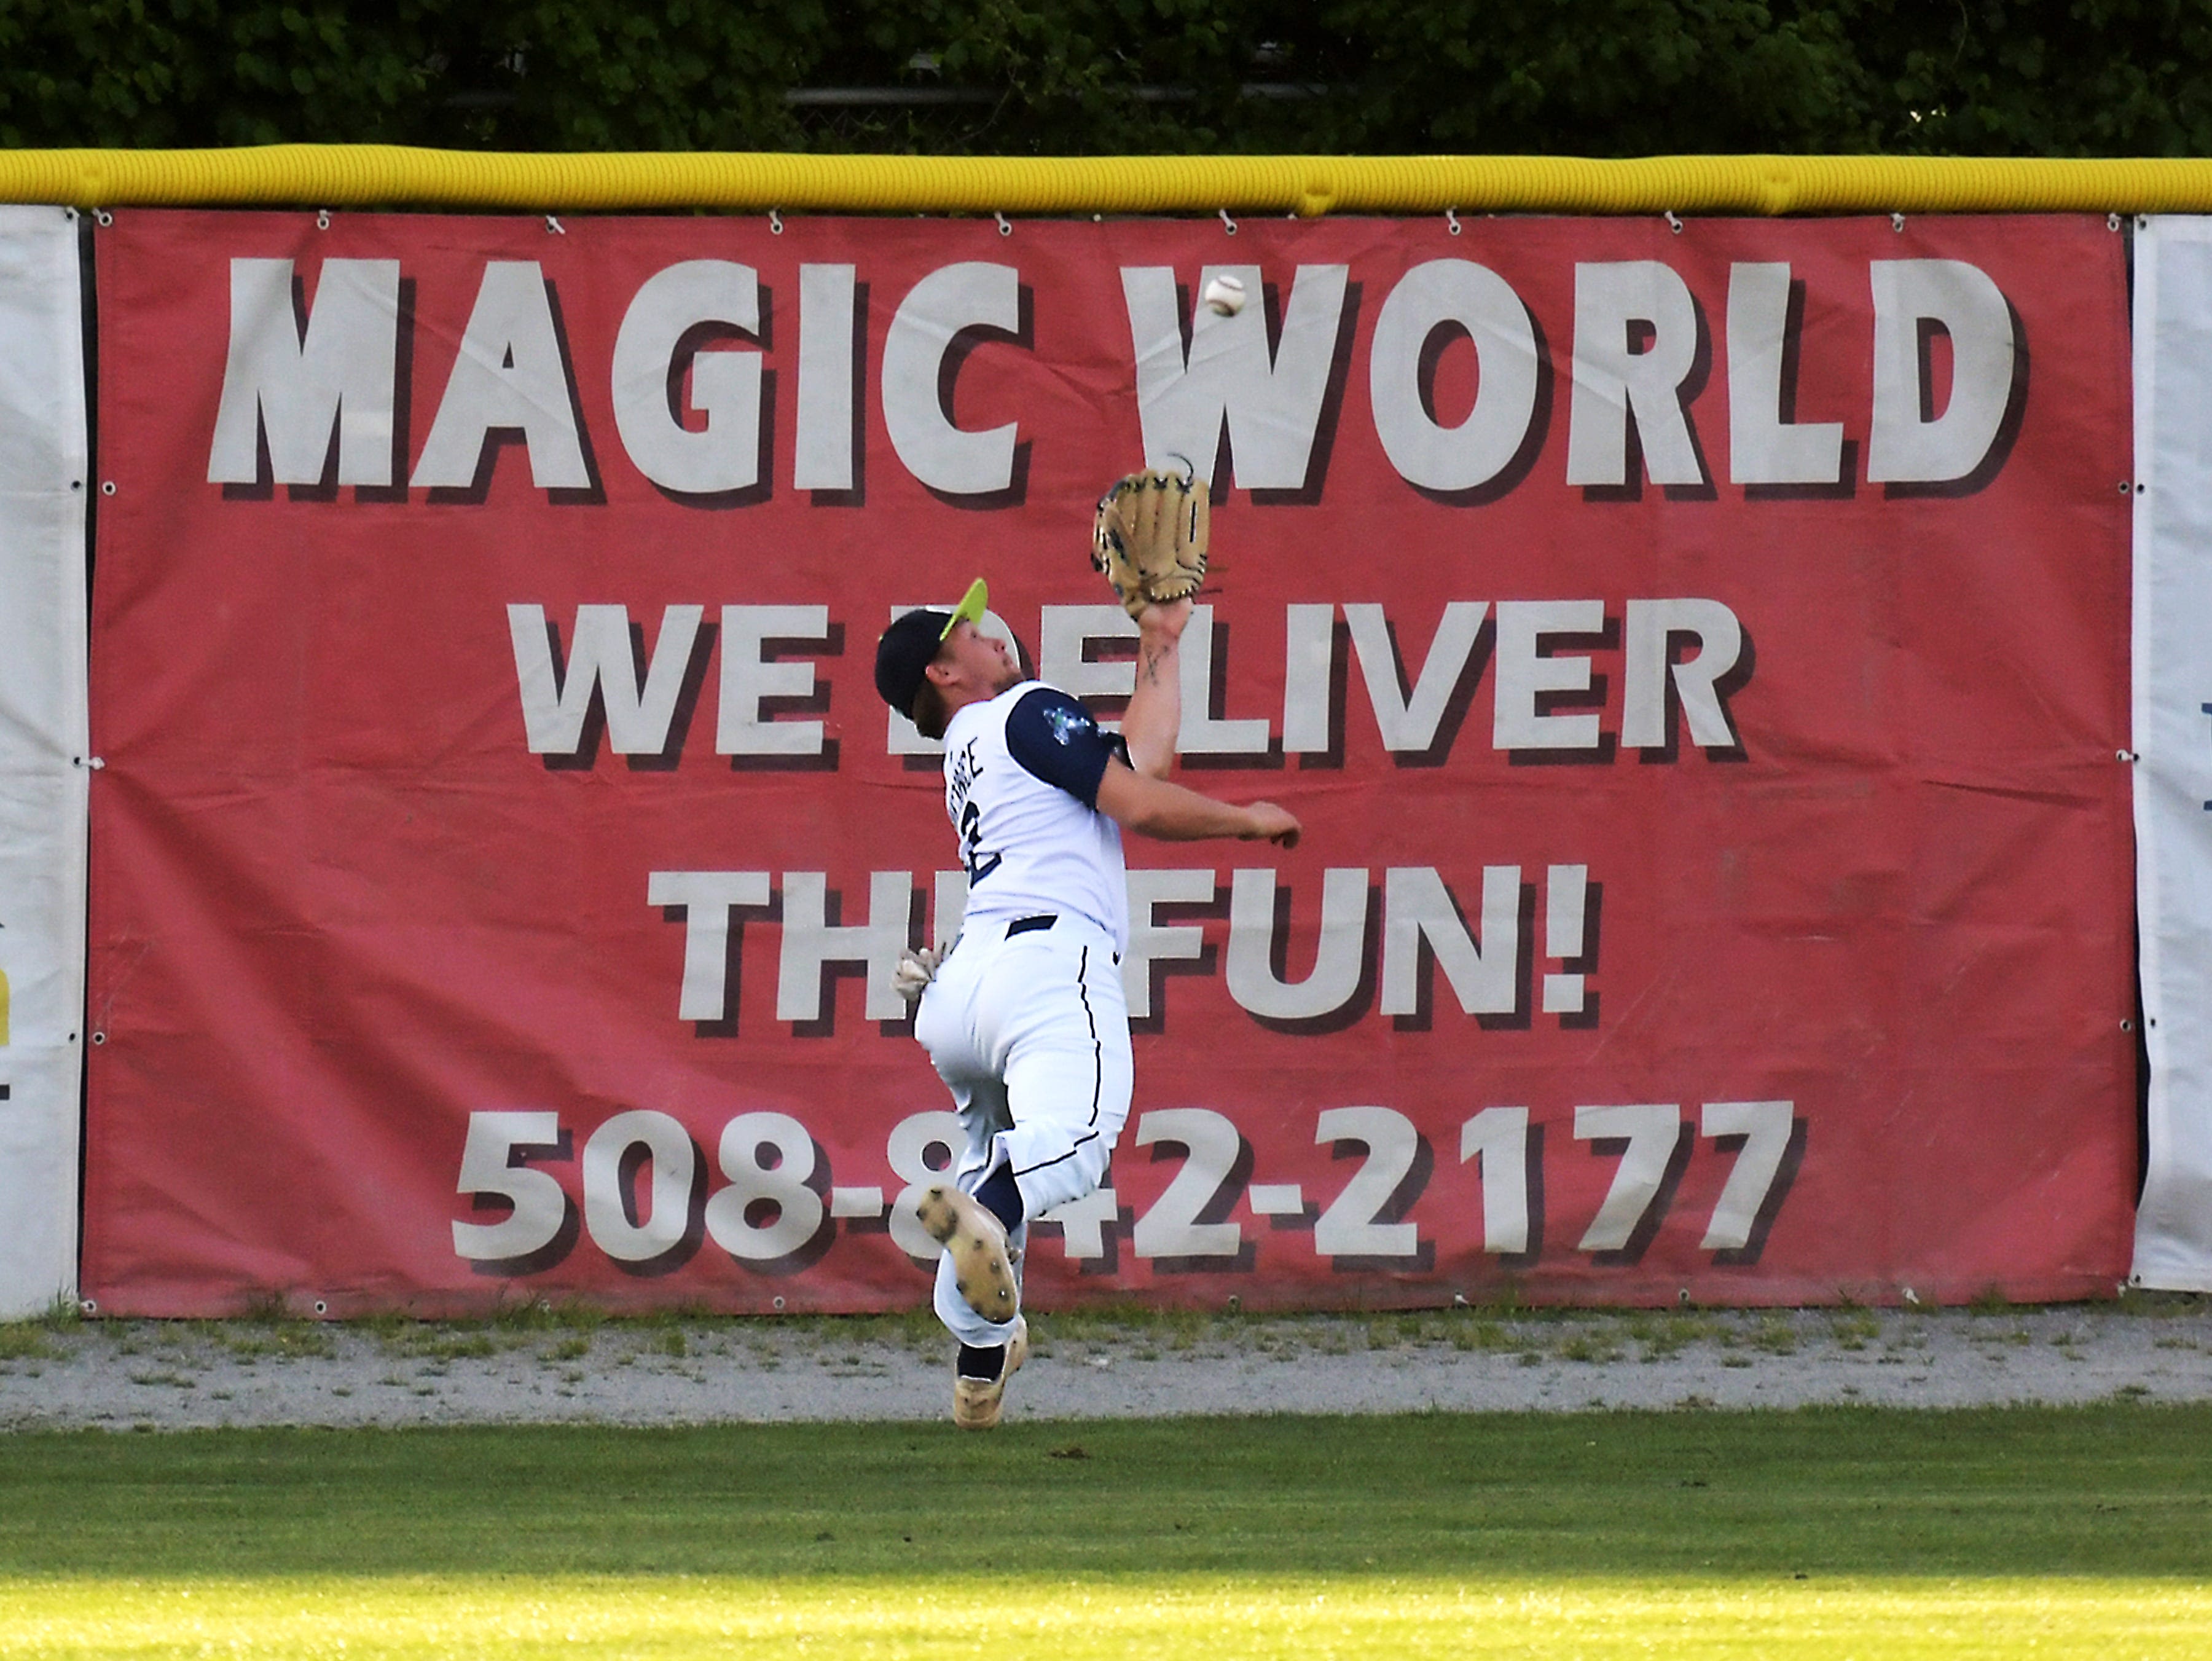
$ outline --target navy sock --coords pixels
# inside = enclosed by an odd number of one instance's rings
[[[963,1343],[960,1348],[955,1372],[958,1377],[988,1381],[997,1379],[1003,1367],[1006,1354],[1005,1346],[974,1347]]]
[[[1010,1234],[1020,1225],[1024,1216],[1023,1203],[1010,1165],[1001,1165],[975,1190],[975,1198],[1001,1221]]]

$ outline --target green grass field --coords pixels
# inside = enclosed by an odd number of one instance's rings
[[[1873,1410],[1029,1423],[979,1438],[934,1425],[30,1435],[0,1439],[0,1656],[1297,1656],[2143,1657],[2212,1657],[2212,1409],[2118,1405],[1914,1415]]]

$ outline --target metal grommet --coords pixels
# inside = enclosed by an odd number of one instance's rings
[[[113,496],[117,492],[117,484],[112,480],[103,481],[100,488],[101,493],[105,496]]]
[[[104,1045],[106,1041],[106,1035],[104,1030],[94,1030],[90,1036],[92,1043],[96,1047]]]
[[[2120,1028],[2123,1032],[2130,1033],[2134,1031],[2134,1023],[2132,1019],[2124,1018],[2120,1024]]]
[[[103,209],[94,209],[94,217],[97,223],[103,228],[110,226],[113,223],[113,216],[112,213]]]
[[[331,217],[330,210],[325,209],[318,211],[316,217],[317,229],[326,231],[331,228]]]
[[[1893,232],[1902,233],[1905,224],[1905,216],[1900,212],[1892,212],[1891,221]]]
[[[1218,210],[1218,216],[1224,228],[1225,234],[1235,235],[1237,231],[1237,226],[1226,210]]]
[[[1456,214],[1455,209],[1447,208],[1444,215],[1449,235],[1457,236],[1462,234],[1462,228]]]
[[[2124,480],[2120,482],[2118,488],[2120,494],[2124,496],[2132,495],[2134,491],[2134,487],[2131,482]]]
[[[320,1317],[327,1315],[329,1311],[329,1307],[326,1301],[318,1299],[313,1302],[313,1311],[316,1316]]]
[[[786,1299],[780,1294],[772,1299],[772,1306],[775,1311],[781,1311],[786,1308]]]
[[[85,1298],[81,1300],[78,1306],[82,1313],[86,1316],[96,1316],[100,1309],[95,1299]]]
[[[772,234],[780,235],[783,234],[783,223],[778,210],[771,208],[768,216],[769,228]]]
[[[2116,232],[2122,228],[2122,216],[2117,211],[2108,214],[2107,225],[2109,230]]]
[[[1013,227],[1003,212],[994,212],[994,216],[999,233],[1003,237],[1012,236]]]
[[[1683,222],[1672,210],[1664,213],[1663,216],[1672,234],[1680,235],[1684,228]]]

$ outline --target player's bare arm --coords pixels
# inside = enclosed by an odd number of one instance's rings
[[[1164,781],[1172,771],[1182,712],[1179,642],[1191,615],[1192,601],[1187,599],[1152,603],[1137,618],[1139,635],[1134,689],[1123,716],[1121,729],[1132,767],[1141,775]]]
[[[1097,808],[1127,830],[1156,840],[1186,841],[1225,838],[1267,842],[1286,848],[1296,846],[1302,829],[1297,818],[1274,803],[1263,801],[1245,806],[1224,802],[1165,780],[1141,774],[1115,760],[1109,764],[1097,787]]]

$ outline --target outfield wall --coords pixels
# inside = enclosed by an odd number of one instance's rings
[[[1109,704],[1129,685],[1125,626],[1084,563],[1090,499],[1139,458],[1190,457],[1214,479],[1218,585],[1187,648],[1186,774],[1204,789],[1290,804],[1309,825],[1297,851],[1132,843],[1139,1094],[1107,1197],[1040,1231],[1031,1295],[1303,1307],[1486,1299],[1741,1303],[2105,1296],[2130,1273],[2137,1158],[2128,544],[2137,518],[2124,223],[2084,217],[1036,221],[468,218],[119,210],[96,229],[100,509],[93,599],[89,1051],[82,1292],[106,1312],[463,1311],[523,1296],[754,1311],[903,1307],[922,1293],[927,1247],[898,1205],[944,1148],[945,1104],[884,977],[901,945],[951,933],[965,889],[929,748],[875,701],[867,665],[889,616],[989,576],[996,615],[1049,678]],[[1261,302],[1221,319],[1190,296],[1231,269]]]

